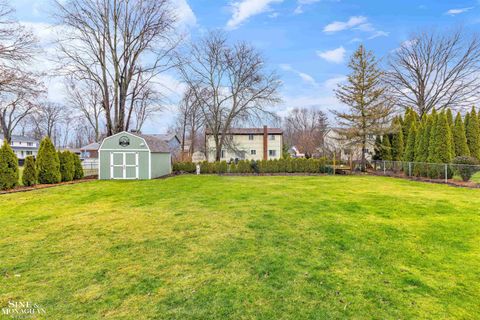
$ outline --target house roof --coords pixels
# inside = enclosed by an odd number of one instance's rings
[[[137,136],[144,139],[146,142],[151,152],[155,152],[168,153],[170,152],[170,149],[168,145],[164,140],[160,138],[155,135],[149,135],[145,134],[133,133],[130,132],[130,134]]]
[[[91,143],[87,145],[80,148],[80,150],[90,151],[94,151],[99,149],[100,145],[100,143],[96,142],[92,142],[94,143]]]
[[[18,135],[12,135],[11,141],[12,140],[14,142],[39,142],[36,139],[24,136]],[[4,135],[2,134],[0,134],[0,140],[2,140],[4,139]]]
[[[166,142],[170,142],[171,140],[176,139],[179,143],[180,141],[176,134],[174,133],[167,133],[165,134],[150,134],[150,135],[160,139]]]
[[[263,135],[264,131],[264,128],[231,128],[228,132],[228,134],[239,135],[255,134],[256,135]],[[268,132],[268,134],[283,134],[283,130],[280,128],[267,128]],[[211,130],[207,129],[205,134],[211,134]]]

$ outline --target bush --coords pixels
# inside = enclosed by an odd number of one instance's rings
[[[474,167],[475,165],[479,165],[479,163],[477,159],[472,157],[466,156],[459,156],[455,158],[454,159],[453,163],[456,164],[456,170],[465,182],[470,180],[471,178],[479,169],[478,167]]]
[[[226,161],[215,162],[215,172],[219,174],[222,174],[227,173],[228,167],[228,166]]]
[[[195,173],[196,171],[196,164],[192,162],[178,162],[173,164],[173,171],[177,173]]]
[[[67,182],[68,181],[72,181],[74,177],[75,173],[75,166],[74,159],[71,152],[67,151],[60,152],[59,150],[58,154],[60,165],[61,181]]]
[[[18,185],[19,177],[18,160],[15,154],[10,146],[5,139],[3,145],[0,149],[0,190],[4,190],[11,189]]]
[[[82,165],[80,158],[77,154],[73,154],[72,152],[72,154],[74,161],[74,175],[73,179],[76,180],[82,179],[84,177],[84,173]]]
[[[38,183],[45,184],[53,184],[57,183],[61,181],[60,164],[59,158],[54,146],[50,139],[47,137],[42,140],[39,149],[36,163],[37,179]]]
[[[35,160],[33,156],[27,156],[25,160],[23,173],[22,178],[22,182],[24,186],[34,186],[36,183],[36,175]]]
[[[237,165],[237,172],[240,173],[251,173],[252,171],[250,162],[247,160],[240,160]]]

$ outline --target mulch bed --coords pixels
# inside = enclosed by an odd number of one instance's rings
[[[457,187],[470,188],[475,189],[480,188],[480,184],[470,181],[465,182],[460,180],[448,179],[446,183],[444,179],[433,179],[421,177],[409,177],[399,173],[389,172],[385,174],[379,172],[373,171],[369,171],[369,174],[377,176],[383,176],[408,180],[420,182],[433,183],[438,184],[442,184]]]
[[[89,182],[97,179],[97,176],[89,176],[82,179],[73,181],[65,182],[61,182],[57,184],[39,184],[31,187],[19,186],[13,189],[7,190],[2,190],[0,191],[0,195],[21,192],[33,191],[36,190],[49,188],[67,185]]]

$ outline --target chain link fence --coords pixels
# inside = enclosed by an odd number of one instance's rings
[[[421,180],[425,180],[463,185],[476,185],[480,184],[480,165],[455,164],[416,162],[392,161],[376,160],[371,162],[373,173],[380,175],[404,177],[409,178],[415,178]]]
[[[84,162],[82,163],[82,167],[84,172],[84,176],[86,177],[93,176],[97,176],[98,174],[98,161],[94,162],[90,161],[92,162]]]

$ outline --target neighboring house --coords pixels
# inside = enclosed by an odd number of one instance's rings
[[[23,136],[17,135],[12,135],[12,137],[10,145],[18,159],[20,165],[22,165],[26,157],[31,155],[35,157],[37,156],[39,145],[39,141],[34,139]],[[0,133],[0,143],[3,144],[4,136]]]
[[[91,159],[98,159],[98,150],[100,146],[100,143],[96,142],[94,142],[80,148],[81,155],[80,156],[82,160]]]
[[[283,134],[282,129],[276,128],[269,128],[265,126],[262,128],[231,128],[226,138],[225,143],[221,152],[221,160],[267,160],[280,159],[282,156]],[[206,132],[206,150],[208,161],[214,162],[216,152],[214,138],[208,130]]]
[[[331,128],[325,136],[324,145],[326,150],[319,150],[324,154],[331,153],[335,152],[337,159],[341,161],[360,160],[361,158],[361,151],[362,153],[361,145],[351,142],[342,138],[334,128]],[[367,136],[367,144],[365,154],[367,161],[371,161],[374,154],[375,139],[375,135],[372,134]]]

